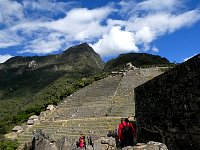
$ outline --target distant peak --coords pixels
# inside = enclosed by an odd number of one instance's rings
[[[76,45],[69,48],[65,51],[64,52],[64,53],[77,52],[87,52],[85,51],[90,52],[95,53],[95,52],[92,47],[87,44],[89,43],[81,43],[83,44]]]
[[[87,44],[89,43],[84,42],[86,43],[84,43],[70,47],[71,48],[92,48]]]

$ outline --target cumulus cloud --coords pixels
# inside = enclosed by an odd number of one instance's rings
[[[37,53],[41,54],[50,53],[56,51],[58,51],[64,44],[65,46],[64,42],[67,43],[75,41],[83,42],[87,41],[91,41],[100,37],[110,29],[106,26],[101,25],[101,21],[103,21],[113,10],[112,8],[108,7],[102,7],[104,8],[100,8],[89,10],[85,8],[74,9],[68,12],[65,17],[57,20],[49,21],[44,21],[44,22],[40,20],[35,22],[31,21],[24,22],[11,27],[11,31],[15,32],[16,31],[22,31],[25,37],[26,36],[35,35],[36,39],[30,41],[28,45],[24,47],[24,50],[22,50],[18,53]],[[65,41],[63,41],[63,38],[54,38],[52,40],[52,32],[62,35],[62,37],[64,37]],[[38,34],[36,35],[33,33],[37,32]]]
[[[73,38],[73,40],[77,40],[81,41],[89,39],[98,37],[102,35],[107,29],[105,26],[101,25],[101,21],[103,21],[113,10],[112,8],[108,7],[102,7],[104,8],[100,8],[89,10],[86,8],[72,9],[74,10],[69,11],[65,17],[61,19],[54,21],[50,22],[44,26],[48,27],[46,28],[49,28],[68,34],[70,38]]]
[[[102,56],[109,56],[118,54],[128,52],[134,51],[137,52],[138,50],[138,49],[135,44],[132,33],[127,31],[123,31],[120,26],[114,26],[110,31],[109,33],[104,35],[98,42],[92,45],[91,45],[95,50],[98,53]]]
[[[156,39],[156,38],[165,34],[168,33],[174,32],[174,31],[183,27],[189,26],[191,25],[200,19],[200,11],[198,10],[191,10],[193,11],[188,11],[181,14],[175,15],[170,14],[162,12],[163,13],[159,13],[148,15],[142,18],[130,18],[126,25],[126,29],[129,31],[135,32],[136,34],[135,38],[137,42],[142,43],[149,43]]]
[[[3,0],[4,4],[0,3],[0,8],[4,8],[6,10],[0,12],[0,22],[4,22],[6,22],[2,25],[0,24],[0,48],[6,48],[6,47],[19,45],[22,47],[19,53],[33,53],[40,54],[51,53],[60,50],[70,45],[74,42],[86,42],[90,43],[94,50],[102,56],[106,56],[115,55],[120,53],[146,51],[150,49],[152,42],[162,36],[173,32],[184,27],[189,27],[200,20],[200,10],[197,8],[192,10],[186,9],[185,1],[179,0],[148,0],[139,2],[128,0],[124,0],[119,3],[114,2],[114,5],[108,5],[103,7],[91,9],[78,7],[78,5],[71,3],[59,2],[55,0],[37,0],[32,1],[26,0],[20,2],[8,0]],[[152,48],[153,51],[159,51],[156,48]],[[45,14],[41,17],[40,13]]]
[[[12,57],[14,57],[9,54],[4,54],[6,55],[0,55],[0,63],[3,63]]]

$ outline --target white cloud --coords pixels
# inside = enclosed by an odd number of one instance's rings
[[[69,11],[65,17],[61,19],[54,21],[50,22],[47,24],[46,25],[47,28],[50,28],[69,35],[70,38],[72,38],[72,40],[76,40],[83,41],[89,39],[95,38],[100,36],[106,31],[106,27],[105,27],[101,25],[101,21],[102,21],[112,12],[112,8],[106,7],[102,8],[100,8],[89,10],[85,8],[74,9],[74,10]]]
[[[31,0],[33,1],[27,0],[25,0],[22,2],[25,8],[28,8],[33,10],[37,10],[48,11],[56,13],[59,11],[65,12],[67,8],[68,10],[69,8],[72,4],[75,4],[75,2],[66,2],[68,3],[62,2],[58,2],[50,0],[36,0],[38,1]]]
[[[36,39],[32,41],[26,46],[25,46],[24,50],[19,51],[18,53],[28,53],[45,54],[50,53],[60,50],[65,43],[65,37],[61,34],[56,33],[52,33],[50,34],[46,37],[41,37]]]
[[[116,26],[112,28],[108,34],[103,35],[102,39],[101,39],[96,43],[92,45],[91,45],[97,53],[98,53],[102,56],[109,56],[118,54],[128,52],[134,51],[137,52],[138,50],[138,49],[135,44],[132,33],[127,31],[123,31],[120,26]]]
[[[10,31],[6,30],[0,30],[0,48],[6,48],[12,46],[19,45],[21,42],[21,38],[19,37],[14,33]]]
[[[7,0],[1,0],[0,5],[0,26],[1,24],[8,25],[13,24],[23,19],[24,17],[23,10],[23,6],[19,3],[17,1]]]
[[[183,27],[187,27],[193,24],[199,20],[200,18],[200,11],[198,10],[191,10],[193,11],[188,11],[184,13],[178,15],[174,15],[167,13],[161,13],[151,14],[146,16],[142,18],[130,18],[128,22],[125,24],[126,30],[133,32],[135,36],[134,35],[135,42],[136,40],[136,45],[138,44],[142,44],[147,45],[159,37],[168,33],[171,33]]]
[[[159,49],[158,48],[154,46],[152,49],[152,51],[157,52],[159,52]]]
[[[66,15],[65,17],[60,19],[46,22],[38,21],[34,21],[24,22],[20,24],[18,24],[12,27],[12,31],[25,30],[22,32],[25,32],[29,34],[34,31],[43,29],[44,30],[53,30],[57,32],[62,33],[68,36],[68,41],[72,41],[76,40],[81,41],[92,40],[93,38],[97,38],[103,35],[108,29],[106,26],[102,26],[101,23],[113,10],[112,8],[108,7],[102,7],[104,8],[100,8],[89,10],[86,8],[82,8],[70,10]]]
[[[198,54],[195,54],[191,56],[184,59],[184,62],[188,60]]]
[[[7,24],[1,31],[0,27],[0,39],[0,48],[5,48],[11,46],[21,45],[22,47],[19,53],[31,53],[42,54],[54,52],[60,50],[76,41],[77,42],[86,42],[91,43],[96,52],[97,52],[103,56],[105,56],[133,51],[145,51],[150,49],[152,42],[162,36],[173,32],[184,27],[188,27],[200,20],[200,9],[188,10],[183,7],[187,7],[182,0],[148,0],[140,2],[125,0],[113,5],[108,5],[104,7],[91,9],[83,8],[75,8],[73,3],[58,2],[55,0],[41,0],[33,1],[25,0],[21,2],[6,0],[2,0],[9,6],[4,6],[7,10],[0,12],[0,21],[4,16],[8,18]],[[56,15],[61,13],[62,15],[57,18]],[[0,8],[3,8],[4,4],[0,4]],[[31,9],[34,13],[28,13]],[[157,51],[155,48],[151,50]],[[115,16],[117,16],[118,20],[117,21]],[[41,18],[41,11],[43,15]],[[71,9],[70,6],[74,6]]]
[[[14,57],[9,54],[4,54],[6,55],[0,55],[0,63],[3,63],[12,57]]]
[[[53,0],[23,0],[22,3],[24,8],[24,12],[26,15],[27,13],[29,18],[36,19],[40,18],[40,20],[51,20],[55,15],[59,15],[59,13],[64,13],[69,10],[75,6],[76,6],[76,2],[60,2]],[[37,12],[39,13],[28,13],[31,11]]]
[[[137,32],[136,30],[135,39],[137,43],[137,44],[150,43],[155,38],[155,34],[151,29],[151,28],[147,26],[146,26],[141,27]]]
[[[173,11],[173,10],[178,8],[179,7],[183,7],[183,1],[181,0],[145,0],[147,1],[143,1],[137,4],[136,7],[137,10],[141,10],[154,11]]]

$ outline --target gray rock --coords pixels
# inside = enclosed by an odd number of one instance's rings
[[[58,150],[54,143],[51,143],[49,139],[49,135],[44,132],[44,131],[40,129],[36,129],[38,130],[34,131],[34,137],[32,143],[33,143],[32,146],[33,150]]]
[[[108,145],[114,147],[116,147],[116,143],[115,138],[111,137],[109,139]]]
[[[102,137],[101,139],[101,143],[104,144],[109,144],[109,139],[107,138]]]

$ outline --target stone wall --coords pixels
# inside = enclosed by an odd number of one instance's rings
[[[179,149],[183,150],[194,149],[200,149],[200,54],[168,71],[161,75],[151,80],[140,86],[135,89],[135,95],[136,115],[138,119],[139,126],[138,130],[140,140],[146,142],[144,141],[152,140],[167,143],[168,149],[172,150]]]

